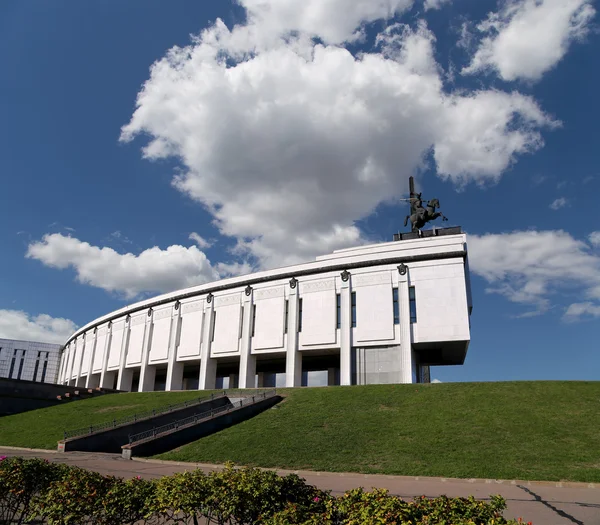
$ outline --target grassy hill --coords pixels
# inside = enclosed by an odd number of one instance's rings
[[[600,382],[506,382],[502,383],[470,383],[286,389],[279,391],[286,397],[282,403],[250,420],[158,457],[172,460],[221,463],[230,460],[239,464],[316,470],[432,476],[600,482]],[[77,427],[211,393],[197,392],[118,394],[0,418],[0,444],[53,449],[64,428]]]
[[[56,449],[58,440],[63,439],[63,431],[111,421],[123,417],[200,397],[210,396],[211,391],[187,391],[185,392],[167,392],[125,393],[105,395],[83,400],[73,401],[51,407],[26,412],[8,416],[0,417],[0,445],[45,449]]]
[[[221,463],[230,460],[239,464],[316,470],[432,476],[600,482],[600,382],[505,382],[501,383],[466,383],[419,385],[386,385],[285,390],[285,402],[248,421],[158,457],[172,460]]]

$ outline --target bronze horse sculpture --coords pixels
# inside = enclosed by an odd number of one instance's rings
[[[405,227],[410,219],[412,231],[421,234],[421,229],[429,222],[441,217],[444,222],[448,220],[441,211],[436,211],[436,209],[440,207],[439,199],[435,198],[427,202],[427,206],[423,207],[420,193],[410,199],[412,214],[407,216],[404,225]]]

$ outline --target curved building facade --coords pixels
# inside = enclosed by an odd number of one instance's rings
[[[341,250],[319,257],[313,262],[226,279],[163,295],[133,304],[99,318],[82,327],[67,341],[60,361],[59,382],[88,388],[100,386],[130,391],[336,385],[429,382],[429,366],[463,364],[470,339],[471,300],[466,238],[458,227],[426,232],[425,238],[405,233],[397,241]]]

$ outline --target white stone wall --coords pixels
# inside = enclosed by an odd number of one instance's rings
[[[315,262],[246,275],[167,294],[131,305],[94,321],[83,327],[68,341],[60,373],[60,382],[81,385],[111,387],[116,378],[118,387],[129,391],[135,384],[140,391],[153,389],[156,375],[166,374],[166,390],[178,389],[191,382],[183,377],[185,367],[199,366],[198,388],[212,388],[225,381],[224,377],[235,377],[241,387],[254,387],[265,374],[256,370],[266,359],[280,363],[285,372],[272,372],[287,386],[300,386],[305,378],[318,375],[315,370],[305,368],[302,362],[331,356],[338,364],[323,360],[329,380],[345,384],[372,382],[414,383],[422,375],[420,358],[413,345],[440,347],[451,342],[466,351],[470,339],[469,316],[470,299],[465,234],[459,234],[385,243],[342,250],[318,258]],[[409,294],[411,286],[416,292],[417,321],[411,324]],[[394,324],[393,289],[398,291],[399,322]],[[409,269],[400,273],[398,266],[402,261]],[[354,313],[351,305],[354,296],[356,301]],[[227,372],[218,372],[219,367],[227,367]],[[232,366],[239,373],[231,375]]]
[[[57,383],[62,345],[46,343],[4,339],[0,339],[0,377],[50,383]]]

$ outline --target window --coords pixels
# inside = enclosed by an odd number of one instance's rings
[[[242,304],[241,311],[240,321],[239,330],[238,339],[241,339],[242,338],[243,328],[244,314],[245,308]]]
[[[17,352],[18,350],[15,349],[12,357],[10,369],[8,377],[9,379],[12,378],[13,373],[15,365]]]
[[[410,322],[412,323],[416,323],[417,321],[416,298],[415,291],[415,287],[413,287],[415,286],[409,287],[409,300],[410,318]]]
[[[213,313],[211,336],[211,342],[213,342],[214,341],[215,333],[216,319],[217,313],[215,310]]]
[[[336,328],[340,329],[341,325],[341,294],[337,293],[339,294],[336,294]]]
[[[287,333],[288,331],[288,327],[289,307],[289,300],[286,300],[285,303],[285,309],[284,328],[284,333]]]
[[[46,353],[46,354],[43,367],[42,372],[41,382],[44,382],[45,380],[47,368],[48,360],[48,353]]]
[[[302,330],[302,326],[303,306],[303,300],[301,297],[299,300],[298,306],[299,310],[298,317],[298,332],[301,332]]]
[[[20,361],[18,373],[17,378],[19,381],[21,378],[22,373],[25,357],[25,352],[24,350]]]
[[[36,381],[39,364],[41,356],[41,352],[38,352],[38,353],[35,366],[34,368],[33,377],[33,381]]]
[[[393,312],[394,324],[399,324],[399,305],[398,292],[398,288],[393,288]]]
[[[356,292],[352,292],[351,295],[351,315],[352,327],[356,327]]]
[[[252,306],[252,317],[251,332],[251,336],[254,337],[255,333],[255,328],[256,310],[256,306],[254,303]]]

